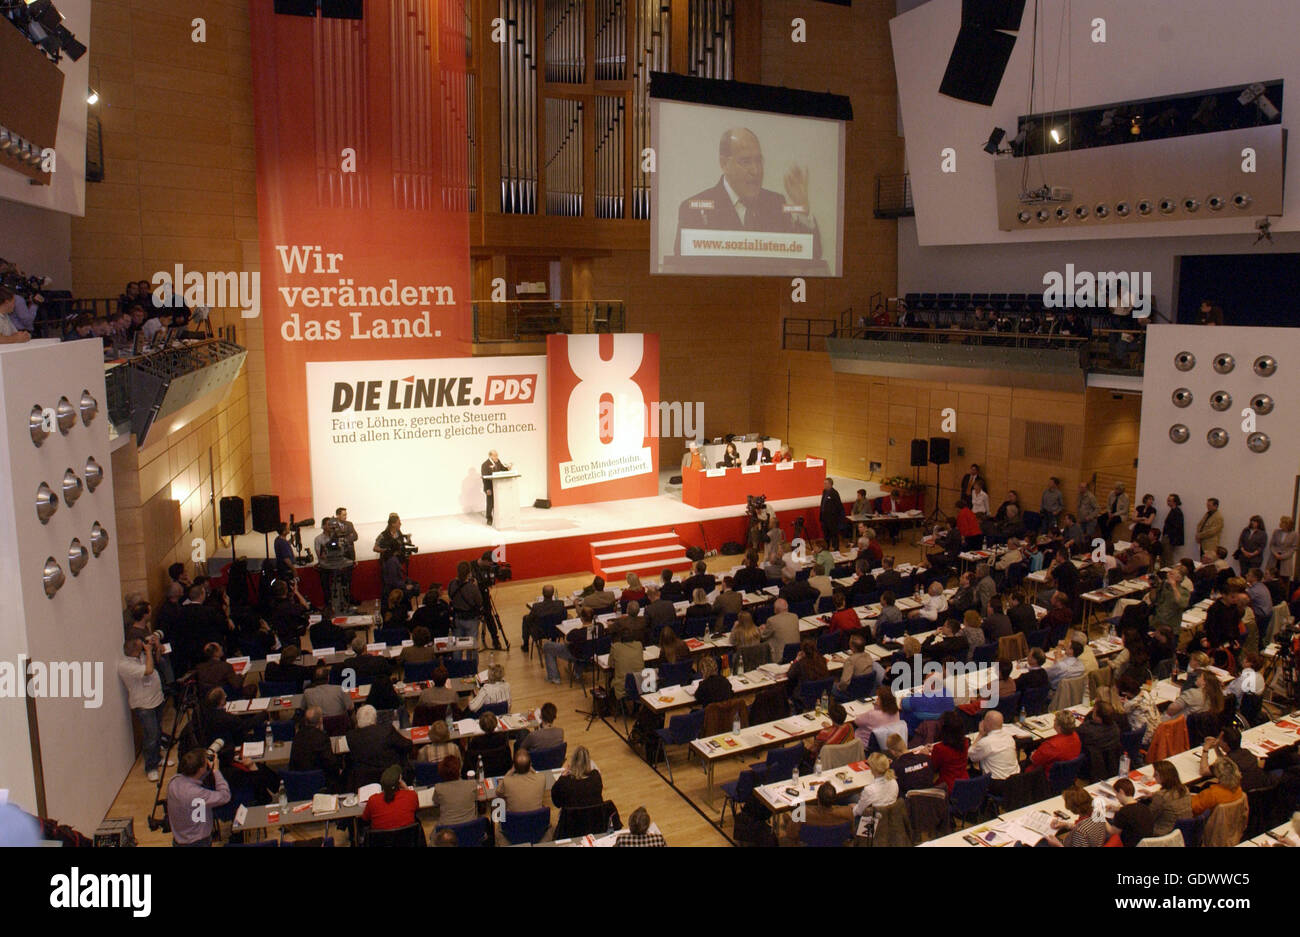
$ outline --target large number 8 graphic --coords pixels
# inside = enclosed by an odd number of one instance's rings
[[[569,365],[578,381],[569,398],[567,416],[569,454],[572,462],[583,463],[635,452],[643,447],[645,427],[645,400],[641,388],[632,378],[640,368],[644,355],[643,337],[639,335],[613,335],[613,354],[609,360],[601,360],[598,335],[585,336],[569,336]],[[608,394],[613,400],[612,440],[606,444],[600,438],[601,397]]]

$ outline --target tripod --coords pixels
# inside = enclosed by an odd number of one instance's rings
[[[508,653],[511,649],[511,644],[496,607],[494,599],[489,589],[483,589],[484,594],[487,601],[484,607],[480,621],[480,641],[486,648],[486,632],[490,631],[489,622],[495,626],[496,632],[504,643],[505,649]]]
[[[948,517],[944,511],[940,508],[940,479],[941,465],[936,463],[935,466],[936,475],[934,507],[924,520],[923,526],[928,526],[939,520],[947,521]]]
[[[166,812],[167,804],[165,789],[167,782],[166,773],[171,754],[179,738],[182,722],[187,720],[192,723],[197,709],[197,684],[193,677],[188,674],[176,681],[173,697],[174,708],[172,730],[170,734],[164,733],[159,741],[163,752],[159,767],[159,778],[156,784],[155,799],[146,822],[151,831],[171,832]],[[162,816],[157,816],[161,807]]]

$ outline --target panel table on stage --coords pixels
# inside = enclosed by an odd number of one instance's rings
[[[723,469],[698,469],[690,467],[683,469],[683,503],[696,508],[726,507],[745,504],[749,495],[765,495],[769,502],[789,499],[820,496],[826,476],[825,460],[809,458],[805,460]]]
[[[726,448],[726,443],[708,443],[699,447],[705,467],[715,467],[723,461]],[[738,438],[733,440],[739,453],[742,463],[748,460],[751,453],[758,445],[758,441],[745,441]],[[770,453],[774,456],[781,448],[781,440],[774,437],[769,437],[764,441]]]

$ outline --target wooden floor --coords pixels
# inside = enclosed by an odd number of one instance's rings
[[[535,656],[526,659],[520,648],[519,625],[527,603],[537,598],[544,582],[552,582],[561,595],[590,583],[590,571],[569,577],[546,580],[517,581],[498,585],[492,590],[499,614],[508,631],[513,650],[496,654],[496,661],[503,664],[512,690],[512,710],[521,711],[551,701],[560,709],[559,725],[564,728],[570,751],[579,743],[587,746],[603,777],[606,797],[615,802],[624,821],[636,807],[644,805],[672,846],[728,846],[731,841],[714,826],[722,800],[710,804],[704,797],[705,777],[697,761],[687,764],[681,749],[672,752],[674,780],[687,797],[672,788],[661,765],[662,776],[649,767],[612,727],[597,719],[587,731],[587,716],[576,715],[576,710],[588,708],[588,699],[578,687],[562,686],[546,683],[544,669]],[[141,845],[170,845],[170,836],[149,832],[145,819],[151,809],[155,786],[144,777],[142,763],[137,761],[107,815],[115,817],[134,816],[136,837]],[[737,564],[737,557],[719,556],[708,560],[709,571],[729,570]],[[742,761],[718,766],[717,783],[734,778],[743,765]],[[304,833],[320,833],[319,828],[307,827]],[[486,652],[480,659],[486,661],[491,652]],[[727,832],[732,825],[728,814]],[[170,729],[170,716],[164,727]]]

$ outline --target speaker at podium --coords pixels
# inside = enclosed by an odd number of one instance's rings
[[[503,472],[496,472],[483,477],[492,486],[493,514],[492,526],[497,530],[511,529],[518,526],[520,510],[520,485],[521,473],[511,470]]]

